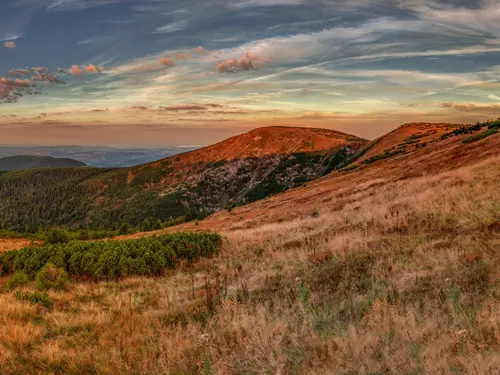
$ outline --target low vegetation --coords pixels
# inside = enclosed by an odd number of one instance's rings
[[[500,131],[498,127],[493,127],[491,128],[490,128],[486,131],[481,133],[475,134],[472,136],[468,137],[463,140],[464,143],[471,143],[484,139],[488,137],[496,134]]]
[[[374,156],[363,161],[364,164],[371,164],[377,161],[387,159],[398,155],[402,153],[404,151],[398,150],[396,151],[387,151],[381,154]]]
[[[72,276],[87,277],[96,279],[117,278],[134,275],[147,276],[157,276],[164,275],[167,269],[173,269],[182,259],[191,262],[203,257],[207,257],[218,253],[221,243],[221,238],[218,234],[204,233],[195,233],[191,234],[177,234],[146,237],[140,239],[121,241],[97,241],[91,242],[77,241],[39,246],[32,246],[16,251],[6,252],[0,255],[0,273],[6,275],[21,272],[31,278],[35,278],[40,289],[63,289],[68,274]]]
[[[498,374],[500,370],[500,267],[500,184],[499,157],[494,157],[459,169],[391,182],[361,184],[349,193],[342,191],[319,206],[318,215],[308,210],[299,219],[224,232],[227,237],[218,256],[192,263],[179,262],[176,268],[152,277],[130,275],[124,278],[93,276],[98,268],[92,247],[86,253],[77,249],[88,245],[79,242],[42,246],[40,259],[32,247],[15,253],[19,266],[31,280],[49,261],[57,268],[64,268],[70,276],[64,289],[40,291],[35,282],[21,283],[15,292],[4,287],[0,292],[0,366],[5,373],[32,374],[276,374]],[[98,250],[110,255],[119,243],[105,241]],[[161,236],[143,241],[148,248],[160,247]],[[92,271],[72,271],[71,264],[88,265]],[[126,242],[123,246],[138,251],[140,242]],[[90,253],[89,262],[76,262],[76,257]],[[220,237],[214,235],[212,243],[219,243]],[[7,265],[9,275],[15,267]],[[68,252],[73,247],[73,262]],[[91,280],[76,275],[91,275]]]

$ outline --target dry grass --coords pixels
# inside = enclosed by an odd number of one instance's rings
[[[11,292],[0,292],[0,373],[29,374],[411,374],[500,374],[500,235],[486,228],[500,219],[500,158],[494,157],[479,163],[425,177],[366,181],[344,191],[337,189],[335,199],[322,199],[315,202],[319,216],[308,214],[290,221],[267,223],[255,228],[228,231],[223,253],[217,259],[204,260],[191,267],[184,266],[168,277],[151,279],[133,278],[118,282],[72,283],[66,292],[51,292],[52,308],[46,308],[17,301]]]
[[[16,239],[10,238],[0,238],[0,253],[11,250],[17,250],[30,245],[31,241],[29,239],[25,239],[21,238],[20,239],[14,238]]]

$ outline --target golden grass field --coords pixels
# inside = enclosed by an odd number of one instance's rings
[[[226,238],[221,256],[181,267],[165,278],[132,278],[111,282],[71,282],[66,292],[50,292],[52,308],[18,302],[8,290],[0,292],[0,374],[343,374],[500,374],[500,225],[492,225],[500,220],[500,168],[499,135],[464,149],[455,141],[448,142],[445,150],[430,147],[412,159],[388,161],[367,169],[327,178],[268,200],[219,214],[202,222],[181,228],[218,229]],[[440,158],[441,167],[431,161],[431,157]]]

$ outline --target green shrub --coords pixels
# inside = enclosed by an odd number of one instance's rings
[[[130,233],[132,229],[130,225],[131,224],[126,223],[122,223],[119,229],[118,234],[121,235],[126,235]]]
[[[370,164],[380,160],[386,159],[397,155],[402,153],[405,151],[399,150],[398,151],[390,152],[385,152],[385,153],[374,156],[362,162],[365,164]]]
[[[463,140],[463,143],[472,143],[483,139],[498,133],[499,132],[499,128],[495,127],[493,127],[482,133],[476,134]]]
[[[60,229],[56,227],[54,227],[46,231],[43,235],[43,240],[48,244],[56,244],[65,243],[69,242],[70,238],[69,234],[66,230]]]
[[[38,304],[43,306],[47,308],[50,308],[52,304],[49,297],[47,293],[35,291],[36,292],[25,292],[15,291],[14,296],[17,300],[30,303],[33,304]]]
[[[58,268],[51,263],[47,263],[37,274],[35,279],[38,289],[43,290],[62,290],[66,289],[66,284],[68,280],[68,276],[65,270],[61,268]]]
[[[47,244],[39,247],[32,246],[16,251],[6,252],[0,255],[0,267],[6,275],[19,271],[26,273],[32,279],[49,263],[57,268],[61,268],[70,275],[75,275],[101,279],[117,278],[131,275],[148,276],[159,276],[164,274],[167,269],[174,268],[181,259],[192,262],[200,258],[217,254],[220,250],[222,239],[220,235],[212,233],[179,233],[175,234],[167,234],[123,241],[105,241],[97,242],[73,241],[63,244]]]
[[[11,290],[24,286],[29,283],[29,279],[28,277],[25,273],[21,272],[15,272],[10,278],[8,281],[6,285],[7,289]]]

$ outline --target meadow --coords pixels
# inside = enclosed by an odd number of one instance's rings
[[[64,289],[45,292],[48,299],[27,299],[27,293],[39,293],[36,281],[30,281],[15,292],[4,285],[0,297],[0,368],[2,374],[364,374],[495,374],[500,372],[500,254],[500,157],[491,157],[478,163],[428,176],[391,181],[376,179],[363,184],[299,218],[225,231],[221,254],[193,262],[183,261],[164,275],[153,277],[130,276],[114,280],[70,279]]]

